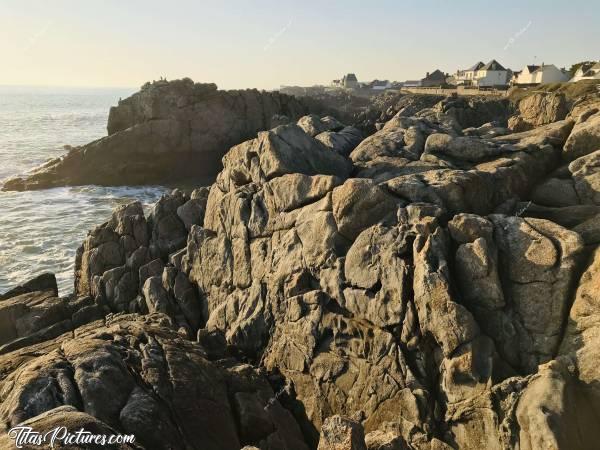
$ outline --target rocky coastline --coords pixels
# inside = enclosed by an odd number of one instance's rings
[[[111,110],[107,137],[76,149],[28,177],[8,182],[4,189],[32,189],[89,182],[160,182],[164,174],[190,179],[191,175],[213,176],[214,183],[188,192],[177,189],[161,198],[147,215],[138,201],[116,209],[108,221],[91,230],[76,254],[74,293],[60,297],[52,274],[44,274],[0,296],[0,448],[10,448],[9,429],[23,423],[45,432],[60,424],[72,429],[109,430],[136,435],[136,444],[112,448],[228,450],[290,450],[595,449],[600,441],[600,294],[600,94],[587,93],[574,99],[557,92],[535,92],[513,103],[507,100],[405,95],[379,99],[347,123],[348,118],[314,113],[293,97],[249,91],[223,93],[214,86],[181,81],[171,86],[150,85]]]
[[[213,83],[195,83],[190,79],[158,81],[144,85],[139,91],[110,109],[107,127],[107,136],[82,146],[70,147],[65,155],[45,163],[29,174],[7,180],[2,189],[18,191],[93,184],[106,186],[131,185],[212,182],[220,167],[220,160],[230,147],[254,136],[259,131],[269,129],[279,124],[277,119],[295,120],[307,113],[307,107],[295,98],[282,94],[255,90],[221,91]]]

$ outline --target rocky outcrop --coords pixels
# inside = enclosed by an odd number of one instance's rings
[[[65,155],[41,166],[28,175],[6,181],[3,190],[21,190],[44,189],[48,187],[96,184],[101,185],[121,185],[179,183],[188,181],[201,182],[214,179],[221,167],[220,159],[231,146],[256,136],[257,131],[269,129],[273,126],[272,117],[283,115],[295,120],[306,112],[305,106],[293,97],[277,93],[260,92],[256,90],[230,91],[218,91],[214,84],[195,83],[189,79],[148,83],[138,92],[111,109],[108,121],[108,136],[80,147],[73,148]]]
[[[564,147],[564,157],[568,160],[573,160],[580,157],[600,149],[600,111],[590,115],[585,115],[579,118],[575,126]]]
[[[487,123],[494,122],[505,126],[509,115],[510,108],[508,100],[486,97],[466,96],[450,96],[439,102],[435,107],[440,111],[452,117],[465,129],[473,127],[477,128]]]
[[[572,211],[570,215],[564,214],[563,218],[554,220],[574,220],[574,226],[579,224],[595,215],[600,205],[600,149],[584,156],[579,157],[566,166],[557,171],[550,177],[536,187],[532,193],[532,199],[535,203],[547,207],[562,208],[567,211],[569,207]],[[580,214],[572,214],[576,209],[580,210]]]
[[[326,420],[322,427],[318,450],[367,450],[365,444],[364,432],[361,425],[357,422],[346,419],[339,416],[332,416]]]
[[[194,191],[190,197],[177,190],[161,198],[154,206],[147,219],[140,203],[136,202],[117,208],[109,221],[91,231],[78,252],[75,265],[75,296],[91,296],[96,302],[115,312],[158,312],[169,313],[186,333],[193,335],[203,321],[202,306],[196,290],[189,282],[184,274],[179,271],[182,255],[181,250],[186,246],[188,230],[203,223],[207,198],[207,190],[203,188]]]
[[[569,112],[568,102],[564,94],[554,93],[538,92],[524,98],[518,104],[518,113],[510,118],[508,122],[508,127],[515,132],[526,131],[542,125],[544,125],[561,120],[564,120]]]
[[[232,149],[209,196],[204,226],[192,228],[182,268],[207,301],[207,330],[224,333],[227,344],[291,381],[303,411],[300,423],[313,446],[329,412],[349,416],[359,415],[367,434],[395,421],[401,431],[405,420],[413,425],[409,434],[397,437],[412,445],[430,445],[436,435],[458,442],[462,448],[479,448],[473,443],[499,436],[472,435],[463,430],[463,404],[491,395],[491,386],[520,373],[534,373],[538,364],[551,360],[557,349],[583,244],[578,235],[546,221],[532,222],[496,215],[492,221],[473,216],[484,225],[472,229],[473,238],[455,243],[442,223],[460,211],[486,214],[512,196],[526,195],[538,177],[555,167],[572,124],[567,122],[515,136],[504,136],[487,141],[457,137],[453,119],[427,114],[424,118],[394,118],[383,129],[359,145],[351,155],[356,167],[384,158],[386,163],[402,160],[428,162],[418,173],[403,174],[403,166],[380,179],[351,178],[345,164],[292,126],[279,128]],[[425,137],[430,130],[446,130],[448,139],[428,148]],[[406,145],[405,137],[411,125],[422,133],[421,146]],[[538,309],[540,302],[553,302],[546,316],[530,321],[530,311]],[[455,245],[464,245],[460,267],[450,256]],[[481,289],[492,297],[467,301],[465,297]],[[539,241],[539,261],[530,261],[529,249]],[[477,271],[483,257],[483,278],[469,281],[468,274]],[[470,228],[456,225],[457,236],[469,235]],[[505,269],[515,262],[511,277],[504,282]],[[441,419],[451,430],[446,437],[439,426]],[[454,269],[463,272],[462,283],[453,277]],[[291,147],[300,157],[288,161]],[[433,404],[446,414],[435,417]]]
[[[446,114],[454,119],[463,128],[477,127],[493,121],[498,121],[500,125],[506,125],[510,110],[508,101],[503,99],[497,99],[486,97],[447,97],[439,95],[399,94],[387,93],[374,98],[369,106],[362,112],[356,115],[355,125],[365,133],[370,134],[379,129],[394,116],[398,114],[404,117],[416,116],[421,111],[430,109]]]
[[[93,320],[101,319],[109,312],[102,305],[95,303],[91,297],[58,297],[56,282],[54,276],[43,275],[34,279],[27,283],[2,295],[0,303],[0,355],[8,353],[21,348],[44,342],[62,335],[70,335],[74,329]]]
[[[432,450],[449,449],[591,449],[597,447],[598,393],[598,272],[598,151],[588,151],[573,137],[587,120],[568,118],[512,134],[497,122],[464,128],[449,101],[413,112],[398,111],[372,135],[359,142],[358,132],[332,119],[309,116],[277,127],[230,148],[214,184],[188,195],[177,190],[162,198],[147,215],[138,202],[123,206],[105,223],[90,232],[77,255],[75,295],[61,300],[53,290],[29,292],[41,283],[28,283],[0,303],[0,318],[13,333],[5,336],[6,353],[0,352],[0,414],[4,432],[15,423],[42,423],[58,415],[68,424],[78,419],[98,428],[136,434],[143,448]],[[69,327],[61,334],[35,334],[65,320]],[[91,305],[103,314],[99,319],[90,315],[76,322],[74,316]],[[565,143],[572,140],[577,158],[565,158]]]
[[[9,428],[21,423],[30,424],[36,430],[50,428],[48,421],[63,426],[75,425],[96,433],[102,430],[112,430],[135,436],[135,443],[144,448],[180,448],[208,450],[238,449],[247,444],[256,444],[262,448],[306,450],[300,430],[291,413],[281,406],[265,377],[253,367],[229,361],[209,362],[201,345],[182,338],[176,333],[167,317],[159,315],[142,317],[134,315],[117,316],[79,328],[70,339],[58,339],[44,343],[43,349],[35,346],[0,356],[2,371],[0,378],[1,418],[0,433],[6,433]],[[9,441],[5,434],[2,441]]]
[[[4,300],[23,294],[50,290],[57,298],[58,294],[58,289],[55,275],[51,273],[46,273],[35,277],[35,278],[0,295],[0,300]]]

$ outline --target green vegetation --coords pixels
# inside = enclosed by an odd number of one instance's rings
[[[524,98],[536,93],[547,92],[561,93],[565,95],[568,102],[585,95],[598,92],[598,87],[600,84],[600,80],[582,80],[574,83],[554,83],[544,84],[529,88],[511,88],[508,95],[509,100],[513,103],[516,104]]]
[[[584,64],[595,64],[596,61],[583,61],[572,65],[569,70],[571,77],[574,76],[578,68]]]

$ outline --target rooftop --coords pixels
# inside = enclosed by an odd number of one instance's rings
[[[500,71],[505,71],[506,69],[499,63],[494,59],[493,59],[480,69],[481,70]]]
[[[484,65],[484,63],[480,61],[471,67],[466,70],[469,71],[476,71],[481,69]]]

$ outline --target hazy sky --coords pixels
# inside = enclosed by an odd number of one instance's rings
[[[283,84],[323,84],[348,72],[355,72],[360,80],[382,79],[401,80],[419,78],[436,67],[448,72],[494,58],[510,68],[519,69],[526,63],[543,62],[565,67],[581,59],[600,59],[600,4],[597,0],[541,1],[510,0],[482,1],[325,1],[278,1],[76,0],[0,0],[0,84],[78,86],[115,86],[138,87],[146,81],[164,76],[170,79],[188,76],[197,81],[213,81],[221,88],[276,88]]]

